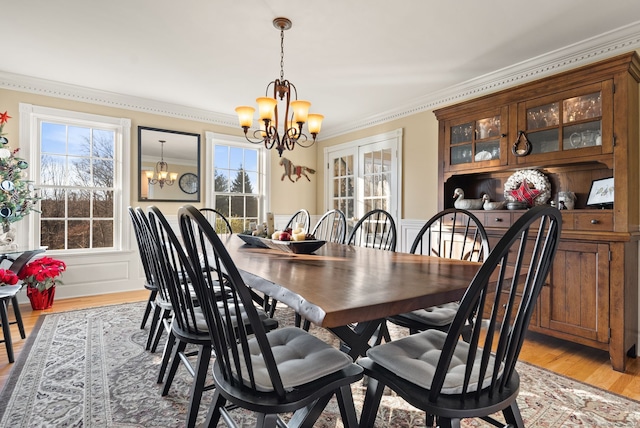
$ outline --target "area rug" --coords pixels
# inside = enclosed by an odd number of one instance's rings
[[[161,385],[155,383],[162,352],[152,354],[144,350],[148,331],[139,329],[144,303],[133,303],[44,315],[15,364],[8,381],[0,396],[0,427],[184,427],[191,378],[185,369],[181,368],[168,396],[160,397]],[[640,426],[640,403],[604,391],[524,363],[519,363],[518,369],[521,379],[521,389],[518,402],[527,427],[623,427]],[[424,415],[389,393],[384,395],[376,427],[409,427],[424,426]],[[332,401],[316,427],[342,427],[336,402]],[[245,411],[235,409],[234,414],[241,426],[251,426],[255,419]],[[293,322],[293,313],[283,307],[275,312],[282,326]],[[361,382],[352,387],[358,411],[362,404],[364,388]],[[212,394],[206,391],[197,423],[202,425]],[[333,343],[335,339],[324,330],[312,327],[312,332]],[[489,425],[477,420],[464,420],[463,427],[483,427]]]

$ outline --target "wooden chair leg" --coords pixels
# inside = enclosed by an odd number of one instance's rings
[[[516,401],[507,408],[503,410],[503,414],[507,423],[515,427],[520,428],[524,428],[525,426]]]
[[[164,387],[161,395],[165,397],[168,393],[173,380],[180,363],[180,353],[183,352],[186,347],[186,343],[182,341],[178,340],[177,346],[175,348],[172,354],[171,361],[171,366],[169,372],[165,381]]]
[[[7,355],[9,363],[14,363],[14,356],[11,337],[10,326],[7,313],[7,299],[2,299],[0,302],[0,321],[2,324],[3,338],[6,348]]]
[[[368,376],[367,381],[367,388],[363,405],[359,427],[362,428],[369,428],[374,426],[381,399],[384,391],[384,385],[375,379]]]
[[[345,385],[336,392],[336,396],[339,407],[342,420],[344,428],[356,428],[358,424],[356,412],[350,385]]]
[[[13,296],[11,300],[11,305],[12,303],[15,319],[15,321],[18,327],[21,338],[24,339],[26,338],[26,335],[23,322],[20,311],[17,296]]]
[[[204,427],[217,427],[221,416],[220,409],[226,405],[226,399],[218,392],[220,391],[215,390],[213,399],[210,405],[210,407],[205,420]]]
[[[155,353],[157,349],[160,340],[164,331],[170,331],[170,324],[166,324],[171,315],[171,311],[163,310],[160,319],[150,351],[151,353]]]
[[[173,348],[176,343],[176,339],[172,332],[170,332],[163,352],[163,356],[157,381],[157,383],[164,383],[164,376],[167,368],[171,360]]]
[[[160,320],[161,312],[161,308],[157,305],[156,304],[152,317],[152,321],[145,349],[150,350],[153,339]]]
[[[202,346],[199,351],[196,366],[196,371],[190,394],[190,399],[187,417],[187,428],[191,428],[195,427],[203,391],[205,387],[205,382],[211,358],[211,348],[208,346]]]
[[[158,292],[157,290],[151,290],[150,293],[145,310],[142,321],[140,327],[140,329],[144,329],[152,309],[153,309],[153,302],[154,302]]]

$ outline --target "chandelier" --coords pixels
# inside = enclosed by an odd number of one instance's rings
[[[253,123],[254,108],[249,106],[239,106],[235,110],[238,115],[240,124],[248,141],[255,144],[264,143],[267,150],[275,147],[281,157],[284,150],[293,150],[296,143],[303,147],[310,147],[316,140],[317,135],[320,131],[323,116],[319,114],[308,114],[311,102],[297,99],[297,89],[292,83],[284,78],[284,31],[290,29],[292,24],[289,19],[280,17],[273,20],[273,26],[281,31],[280,77],[267,85],[265,96],[257,98],[260,122],[260,129],[253,131],[253,139],[249,137],[248,132]],[[283,118],[279,118],[278,99],[283,102],[284,114]],[[303,132],[303,126],[306,122],[309,134],[313,137],[311,142]],[[273,85],[273,97],[269,97],[269,90]],[[294,91],[294,101],[290,99]]]
[[[168,164],[164,160],[163,151],[166,140],[158,140],[161,144],[161,160],[157,162],[155,167],[155,171],[146,171],[146,175],[149,183],[151,185],[159,184],[161,189],[165,185],[169,186],[173,185],[177,178],[178,173],[168,173]]]

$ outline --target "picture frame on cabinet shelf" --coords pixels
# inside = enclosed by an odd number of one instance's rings
[[[591,207],[612,208],[614,201],[614,177],[602,179],[594,180],[593,179],[586,206]]]

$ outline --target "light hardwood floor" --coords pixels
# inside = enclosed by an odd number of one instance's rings
[[[636,400],[640,400],[640,363],[638,359],[629,359],[626,373],[619,373],[612,369],[606,352],[551,338],[541,335],[531,334],[525,343],[519,359],[541,367],[557,373]],[[148,290],[135,291],[88,297],[56,300],[52,308],[44,311],[32,311],[29,305],[21,305],[21,311],[27,335],[31,332],[39,316],[43,313],[52,313],[120,303],[146,300],[148,296]],[[0,388],[4,386],[13,364],[8,363],[4,345],[0,343]],[[12,334],[16,358],[22,350],[25,340],[21,340],[16,326],[12,325]],[[12,319],[12,309],[9,307],[10,319]]]

